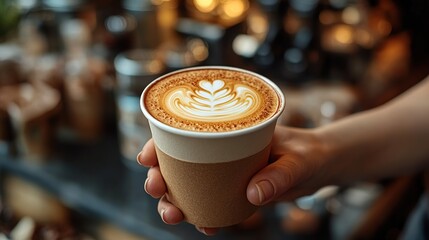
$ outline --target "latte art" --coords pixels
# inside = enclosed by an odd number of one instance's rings
[[[201,68],[188,69],[171,73],[159,78],[148,86],[143,97],[144,105],[150,115],[162,123],[174,128],[197,132],[227,132],[252,127],[268,120],[279,113],[281,100],[275,89],[260,76],[251,73],[230,68],[224,68],[208,67],[207,69]]]
[[[194,87],[190,85],[179,86],[170,90],[165,96],[164,101],[167,110],[176,115],[189,120],[196,120],[209,122],[230,121],[250,115],[258,109],[262,101],[260,95],[253,89],[245,85],[236,83],[227,83],[222,80],[216,80],[212,81],[206,80],[202,80],[198,82],[198,87]]]

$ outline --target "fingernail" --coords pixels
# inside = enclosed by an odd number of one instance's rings
[[[166,210],[167,209],[162,209],[160,214],[161,218],[164,223],[168,224],[165,219],[165,215],[164,217]]]
[[[149,181],[149,178],[146,178],[144,185],[144,189],[146,193],[148,193],[147,189],[147,185]]]
[[[266,180],[263,180],[255,184],[255,189],[256,189],[259,201],[259,204],[264,204],[270,200],[274,197],[274,187],[272,183],[270,181]]]
[[[200,232],[206,235],[208,235],[206,231],[205,232],[205,228],[199,227],[196,226],[196,229]]]
[[[142,163],[140,161],[140,157],[142,153],[143,152],[139,152],[136,158],[137,159],[137,163],[140,165],[142,165]]]

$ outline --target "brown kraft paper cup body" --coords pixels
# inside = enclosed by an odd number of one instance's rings
[[[230,226],[241,222],[254,213],[258,209],[248,201],[246,193],[248,183],[253,175],[263,167],[267,165],[270,149],[270,144],[261,151],[246,158],[228,162],[216,163],[194,163],[178,160],[166,154],[157,148],[156,150],[161,171],[167,186],[167,198],[184,213],[185,221],[200,227],[221,227]]]

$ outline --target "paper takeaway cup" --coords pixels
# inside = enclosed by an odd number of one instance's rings
[[[145,97],[151,85],[159,81],[164,81],[166,76],[170,76],[190,69],[179,70],[161,77],[152,82],[143,92],[141,98],[141,107],[144,114],[149,121],[150,127],[155,144],[159,165],[167,187],[166,198],[183,212],[185,221],[200,227],[223,227],[240,223],[255,212],[257,208],[248,201],[246,195],[247,186],[252,176],[259,170],[267,164],[270,151],[270,145],[277,119],[283,110],[285,101],[281,90],[272,82],[264,77],[248,71],[229,67],[198,67],[193,69],[218,69],[238,71],[251,74],[269,85],[278,97],[278,110],[270,118],[248,128],[226,132],[202,132],[185,130],[170,126],[158,120],[150,114],[145,104]]]

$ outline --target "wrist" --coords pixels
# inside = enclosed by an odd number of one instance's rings
[[[343,181],[341,177],[346,169],[341,169],[338,159],[339,159],[341,143],[337,142],[334,137],[330,135],[329,131],[327,131],[323,128],[318,128],[314,130],[315,138],[318,146],[316,151],[319,157],[318,157],[320,164],[320,170],[324,177],[323,185],[340,185]]]

